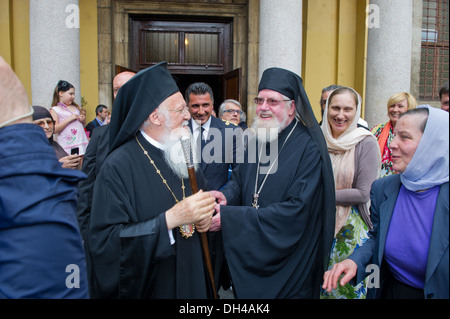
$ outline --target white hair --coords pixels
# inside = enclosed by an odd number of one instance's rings
[[[239,107],[240,110],[242,110],[242,106],[241,105],[237,100],[231,99],[227,99],[223,101],[219,108],[218,114],[219,118],[221,118],[225,109],[226,104],[228,103],[232,103]]]

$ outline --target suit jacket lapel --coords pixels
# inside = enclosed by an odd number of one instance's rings
[[[194,134],[192,122],[193,120],[192,118],[188,123],[189,130],[190,130],[192,134]],[[203,172],[205,167],[204,161],[203,163],[201,160],[199,166],[201,171]],[[193,145],[193,146],[192,150],[195,151],[193,150],[197,151],[197,145]],[[196,144],[195,140],[193,143]]]
[[[220,130],[222,136],[225,136],[224,128],[220,126],[219,121],[222,121],[212,116],[211,115],[211,120],[204,148],[205,147],[206,147],[211,140],[210,141],[211,134],[211,130],[212,128]],[[204,162],[202,162],[200,167],[203,173],[206,170],[207,166],[208,165]],[[223,138],[222,141],[222,151],[224,151],[224,147]],[[216,135],[215,138],[217,138]],[[214,163],[209,163],[212,164]]]
[[[211,128],[216,128],[215,122],[214,121],[215,119],[216,118],[211,115],[211,120],[210,124],[209,129],[207,132],[206,140],[205,143],[204,147],[206,147],[206,144],[207,146],[209,142],[210,132]],[[207,166],[207,165],[204,161],[202,161],[200,167],[203,173],[204,172]]]
[[[434,217],[433,221],[433,225],[428,256],[428,260],[426,274],[425,283],[428,282],[437,266],[442,258],[449,245],[449,237],[448,233],[449,225],[449,183],[441,184],[440,190],[438,194]]]
[[[385,200],[379,205],[380,230],[378,235],[380,239],[379,253],[378,257],[378,261],[381,263],[383,257],[386,239],[393,211],[398,195],[400,188],[400,177],[396,178],[393,178],[391,182],[387,184],[384,190]]]

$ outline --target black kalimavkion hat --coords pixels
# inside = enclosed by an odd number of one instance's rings
[[[280,68],[275,67],[264,70],[258,88],[258,92],[264,89],[269,89],[278,92],[295,101],[297,117],[300,121],[307,129],[312,139],[318,148],[322,162],[322,181],[324,189],[324,201],[322,209],[323,213],[322,242],[322,251],[324,263],[323,266],[325,270],[328,265],[329,255],[334,236],[335,215],[336,210],[335,201],[335,189],[332,166],[325,139],[316,119],[303,85],[301,77],[293,72]]]
[[[180,91],[175,82],[167,67],[167,62],[162,62],[156,65],[139,72],[124,84],[119,91],[114,102],[109,132],[110,144],[109,153],[135,136],[140,126],[157,107],[167,98]]]

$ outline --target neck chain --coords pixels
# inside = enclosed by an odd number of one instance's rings
[[[260,165],[262,150],[266,143],[263,143],[261,146],[258,162],[255,180],[255,188],[253,196],[252,207],[253,207],[257,209],[259,208],[258,202],[260,193],[274,165],[278,160],[278,158],[280,154],[286,143],[296,127],[298,123],[298,119],[295,119],[295,124],[287,136],[274,161],[269,168],[258,190],[257,188]]]
[[[175,195],[168,184],[166,180],[161,173],[161,172],[157,167],[155,163],[151,158],[148,153],[141,144],[138,139],[136,135],[135,137],[136,141],[155,169],[157,174],[159,175],[163,183],[167,188],[170,192],[177,203],[179,202]],[[195,225],[193,224],[188,224],[190,225],[185,225],[179,226],[180,232],[185,239],[186,237],[186,239],[190,237],[194,234],[195,230]],[[185,187],[183,178],[181,178],[183,197],[182,199],[185,199]]]
[[[63,103],[59,102],[58,104],[57,102],[57,105],[64,109],[73,114],[77,114],[76,113],[70,110],[69,106],[68,106]]]

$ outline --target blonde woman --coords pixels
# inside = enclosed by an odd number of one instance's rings
[[[404,92],[393,94],[389,99],[387,105],[387,114],[389,118],[389,121],[385,123],[377,125],[371,130],[377,139],[381,155],[381,168],[379,178],[390,175],[397,173],[392,168],[392,164],[391,151],[389,146],[394,137],[394,129],[400,115],[411,109],[417,108],[417,101],[411,94]]]

